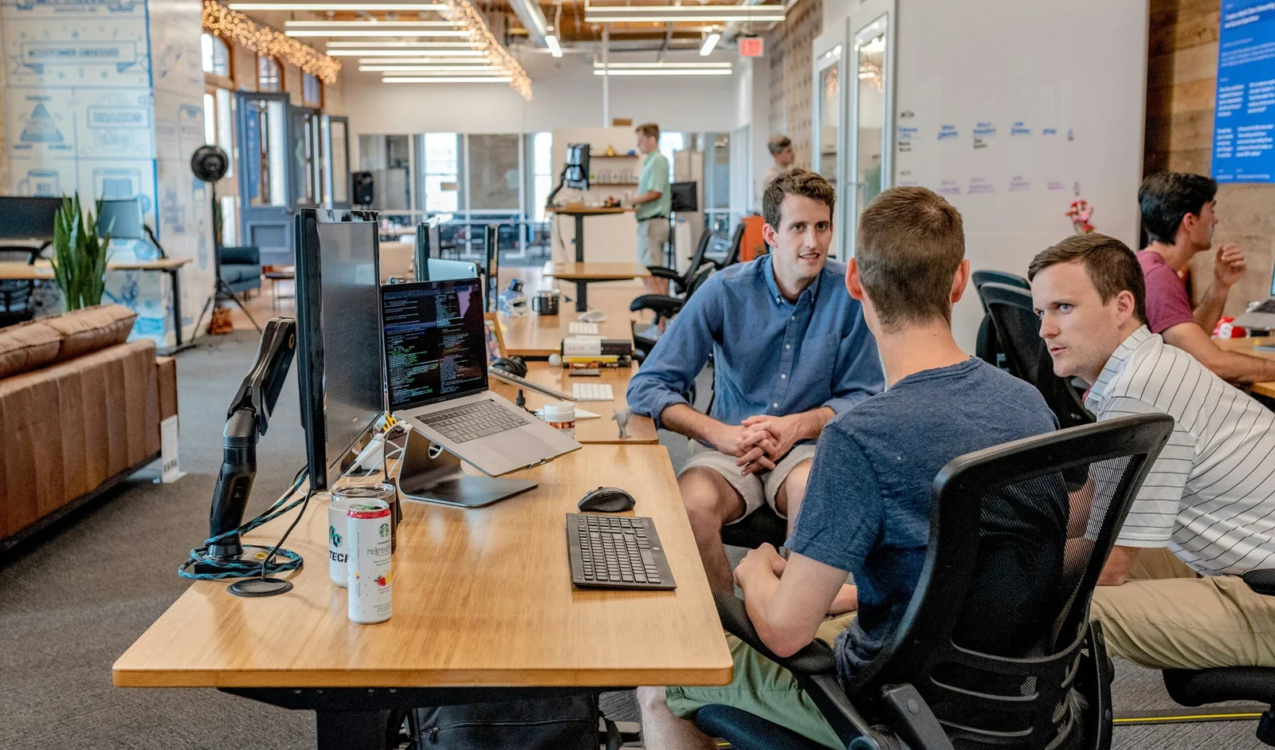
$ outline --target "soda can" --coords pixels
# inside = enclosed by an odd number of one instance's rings
[[[333,496],[356,502],[373,499],[386,501],[391,507],[391,541],[392,551],[397,551],[397,527],[401,519],[401,510],[399,506],[397,487],[391,481],[366,484],[347,484],[336,487],[332,491]]]
[[[344,589],[347,585],[348,531],[347,514],[349,507],[361,499],[344,497],[334,494],[328,507],[329,531],[329,571],[332,582]]]
[[[351,505],[347,511],[348,557],[347,561],[348,615],[350,620],[363,625],[387,621],[392,613],[391,568],[392,543],[391,538],[391,506],[383,500],[367,499]]]

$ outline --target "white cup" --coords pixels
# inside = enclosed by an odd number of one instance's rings
[[[543,410],[544,418],[548,424],[569,437],[574,437],[576,416],[574,403],[551,402],[546,404]]]

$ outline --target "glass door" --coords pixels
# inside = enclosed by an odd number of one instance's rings
[[[829,181],[840,195],[844,193],[843,171],[840,157],[842,124],[844,120],[842,86],[845,77],[843,64],[845,41],[844,30],[834,29],[815,38],[813,45],[813,96],[811,157],[813,170]],[[829,253],[835,257],[842,246],[843,221],[834,215],[834,241]]]
[[[895,0],[867,0],[852,12],[849,23],[851,41],[848,66],[855,70],[855,85],[847,87],[846,95],[849,126],[847,130],[847,190],[843,193],[846,212],[845,230],[847,257],[853,255],[858,217],[865,207],[883,190],[892,185],[894,31],[893,26]]]
[[[259,247],[262,265],[291,265],[294,261],[292,241],[287,149],[287,119],[288,95],[281,93],[236,92],[238,122],[236,136],[238,144],[239,166],[241,244]]]
[[[290,198],[293,208],[317,208],[322,199],[325,172],[322,160],[323,147],[320,129],[320,115],[317,110],[289,105],[287,130],[289,149]]]
[[[351,207],[350,193],[349,130],[347,117],[324,115],[322,119],[325,150],[324,158],[326,178],[324,203],[332,208],[347,209]]]

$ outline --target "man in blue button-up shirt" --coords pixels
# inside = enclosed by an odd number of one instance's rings
[[[849,298],[845,284],[846,265],[827,258],[832,236],[833,187],[818,174],[795,169],[774,180],[765,190],[763,235],[772,252],[755,261],[732,266],[710,278],[689,301],[629,384],[627,399],[634,412],[651,416],[657,425],[691,437],[690,458],[679,477],[679,485],[711,587],[726,592],[733,590],[732,575],[721,541],[721,526],[738,521],[765,503],[792,524],[804,492],[816,440],[829,419],[884,389],[884,378],[874,338],[865,325],[860,303]],[[715,396],[709,416],[693,410],[684,396],[712,352],[715,358]]]

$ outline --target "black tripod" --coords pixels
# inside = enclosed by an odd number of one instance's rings
[[[215,260],[214,264],[215,276],[214,294],[207,301],[197,319],[191,338],[192,344],[198,335],[203,318],[214,306],[227,299],[233,301],[250,321],[260,334],[262,329],[227,283],[222,279],[221,268],[222,232],[220,211],[216,195],[215,183],[209,182],[212,199],[213,232]]]

